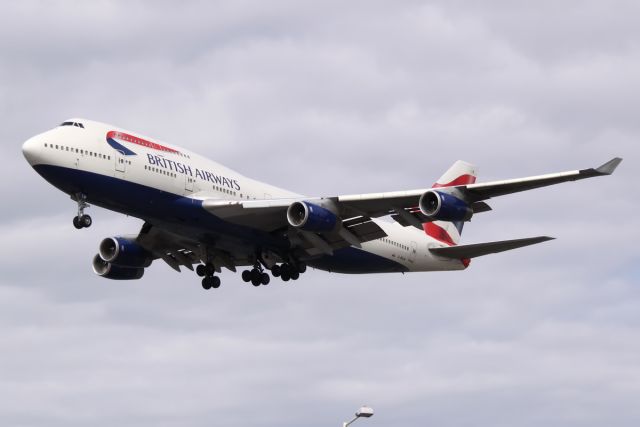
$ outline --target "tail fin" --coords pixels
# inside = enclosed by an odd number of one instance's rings
[[[462,185],[475,183],[477,175],[477,168],[473,165],[458,159],[436,182],[431,188],[437,188]],[[426,234],[435,239],[452,246],[457,245],[460,240],[464,223],[462,222],[455,222],[436,221],[423,223],[423,228]]]

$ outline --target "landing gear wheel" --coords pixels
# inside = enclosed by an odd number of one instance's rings
[[[290,280],[290,275],[288,271],[283,271],[280,276],[282,280],[286,282]]]
[[[290,276],[291,280],[298,280],[299,276],[299,274],[298,272],[294,270],[295,271],[291,271]]]
[[[73,224],[76,229],[80,229],[83,228],[82,224],[80,222],[78,217],[77,216],[73,218]]]
[[[213,276],[215,272],[215,268],[212,263],[209,263],[205,264],[205,272],[207,276]]]
[[[207,276],[202,279],[202,287],[206,290],[210,290],[213,285],[212,281],[213,282],[212,277]]]
[[[251,271],[247,270],[244,270],[242,273],[242,280],[247,283],[251,281],[252,278]]]
[[[301,274],[305,273],[307,269],[307,267],[306,263],[302,262],[299,262],[297,265],[298,272]]]
[[[79,220],[79,223],[83,226],[81,227],[87,228],[91,226],[92,224],[92,218],[88,215],[82,215]]]
[[[275,277],[279,277],[281,273],[281,267],[278,265],[273,265],[272,269],[271,267],[271,272],[274,278]]]
[[[259,279],[256,279],[252,278],[251,281],[252,285],[256,287],[259,286],[260,286],[261,282]]]
[[[215,276],[214,275],[211,279],[211,286],[216,289],[220,287],[221,283],[221,279],[219,277]]]
[[[261,276],[261,284],[264,285],[268,285],[270,282],[270,278],[268,274],[266,273],[262,273]]]
[[[251,279],[252,283],[256,282],[260,283],[261,281],[261,272],[257,269],[253,268],[250,273],[251,275]]]
[[[203,264],[199,264],[196,268],[196,273],[199,277],[203,277],[206,276],[206,269],[204,265]]]

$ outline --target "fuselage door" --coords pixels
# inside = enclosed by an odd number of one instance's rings
[[[121,152],[116,150],[114,153],[115,153],[114,158],[115,156],[115,168],[116,172],[120,172],[124,173],[126,170],[126,161],[124,156]]]
[[[414,262],[416,258],[417,254],[417,250],[418,246],[416,242],[414,241],[412,241],[410,245],[409,261]]]
[[[194,183],[195,179],[189,175],[187,174],[185,174],[185,190],[188,192],[193,192],[194,188]]]

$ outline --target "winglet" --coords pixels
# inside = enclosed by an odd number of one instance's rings
[[[596,168],[595,171],[602,175],[611,175],[622,161],[624,159],[617,157]]]

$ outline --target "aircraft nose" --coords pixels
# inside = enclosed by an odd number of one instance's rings
[[[25,158],[29,163],[29,164],[33,165],[36,160],[41,149],[41,144],[38,137],[32,137],[25,142],[22,146],[22,151]]]

